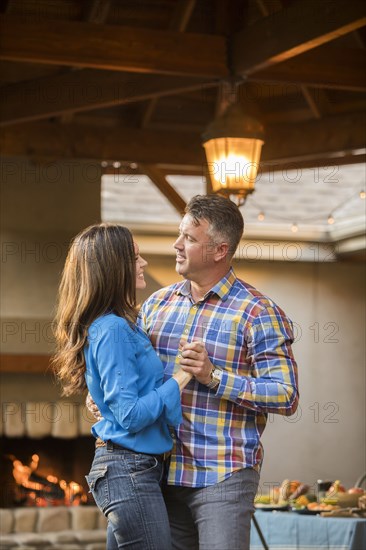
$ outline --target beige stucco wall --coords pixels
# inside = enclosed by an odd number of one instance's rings
[[[299,479],[312,483],[319,478],[340,479],[349,487],[365,468],[365,403],[364,284],[365,268],[359,263],[322,263],[254,261],[236,260],[235,265],[238,274],[274,299],[291,317],[295,323],[297,339],[294,349],[299,365],[301,398],[299,413],[293,418],[271,417],[264,435],[265,458],[261,484],[278,483],[284,478]],[[49,328],[55,301],[57,284],[69,240],[80,229],[100,219],[100,175],[79,163],[54,166],[54,181],[28,171],[27,163],[18,162],[7,166],[2,179],[2,272],[1,287],[2,353],[47,353],[53,348]],[[50,375],[3,374],[2,379],[2,398],[11,401],[56,399],[59,394]],[[151,291],[176,280],[173,257],[148,256]],[[19,384],[19,375],[25,384]]]

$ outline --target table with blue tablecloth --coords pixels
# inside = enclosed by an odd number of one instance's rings
[[[256,511],[255,517],[270,550],[366,550],[366,519],[358,518],[343,518],[303,515],[292,512],[280,512]],[[264,550],[254,524],[252,522],[250,550]]]

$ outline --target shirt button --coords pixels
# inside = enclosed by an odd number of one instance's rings
[[[189,330],[187,327],[184,331],[185,334],[188,334]]]

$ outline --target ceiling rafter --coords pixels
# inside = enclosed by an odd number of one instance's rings
[[[194,78],[130,73],[126,74],[85,69],[35,80],[18,83],[6,86],[1,89],[0,122],[1,126],[22,122],[45,119],[56,116],[122,105],[155,97],[161,97],[218,85],[216,81]]]
[[[225,77],[228,73],[226,62],[226,47],[225,38],[218,36],[135,28],[113,25],[101,25],[93,23],[77,22],[53,21],[51,26],[48,21],[24,21],[11,16],[0,16],[0,24],[2,29],[0,59],[109,70],[192,76],[215,78]]]
[[[136,101],[141,101],[151,98],[178,94],[184,92],[216,86],[219,82],[193,78],[174,77],[149,75],[130,74],[128,79],[125,74],[87,69],[4,86],[1,90],[1,101],[0,108],[1,120],[0,124],[4,125],[33,120],[39,120],[60,115],[121,105]],[[267,70],[263,76],[259,73],[249,80],[255,82],[266,82],[271,81],[289,83],[308,81],[315,83],[315,72],[319,75],[318,87],[326,83],[328,88],[339,87],[357,91],[366,90],[366,78],[364,68],[364,54],[356,56],[354,52],[331,52],[327,50],[321,56],[319,50],[316,56],[311,52],[287,63],[279,64],[273,69]],[[319,88],[315,95],[321,94]]]
[[[63,125],[52,123],[39,122],[7,127],[3,130],[0,137],[0,145],[3,156],[24,156],[54,159],[75,159],[114,160],[147,164],[188,165],[202,170],[205,165],[204,153],[199,133],[168,132],[123,127],[107,128],[84,126],[77,124]],[[261,159],[264,165],[292,163],[300,167],[302,162],[309,162],[312,158],[327,165],[327,160],[339,152],[350,157],[354,150],[364,149],[365,112],[357,112],[325,117],[320,120],[313,120],[295,124],[277,124],[266,128],[266,139]]]
[[[336,0],[324,0],[316,3],[316,9],[314,9],[314,2],[307,0],[294,0],[288,7],[265,18],[235,34],[231,42],[231,64],[233,72],[243,76],[247,76],[276,64],[290,59],[342,36],[365,25],[366,21],[364,2],[360,0]]]
[[[261,71],[256,72],[249,76],[247,80],[259,82],[266,82],[287,83],[334,89],[340,89],[352,91],[362,92],[366,91],[366,74],[364,70],[365,62],[365,50],[349,48],[341,48],[333,46],[323,46],[310,51]]]
[[[164,174],[156,165],[152,164],[147,164],[139,163],[138,166],[142,173],[148,176],[149,178],[155,186],[167,199],[178,212],[182,216],[184,213],[186,203],[185,201],[172,185],[170,185],[166,178]]]

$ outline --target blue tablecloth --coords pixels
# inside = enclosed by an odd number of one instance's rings
[[[291,512],[279,512],[257,511],[255,516],[270,550],[362,550],[366,550],[366,519],[350,518],[325,518],[318,516],[303,515]],[[264,550],[253,522],[252,521],[250,550]]]

